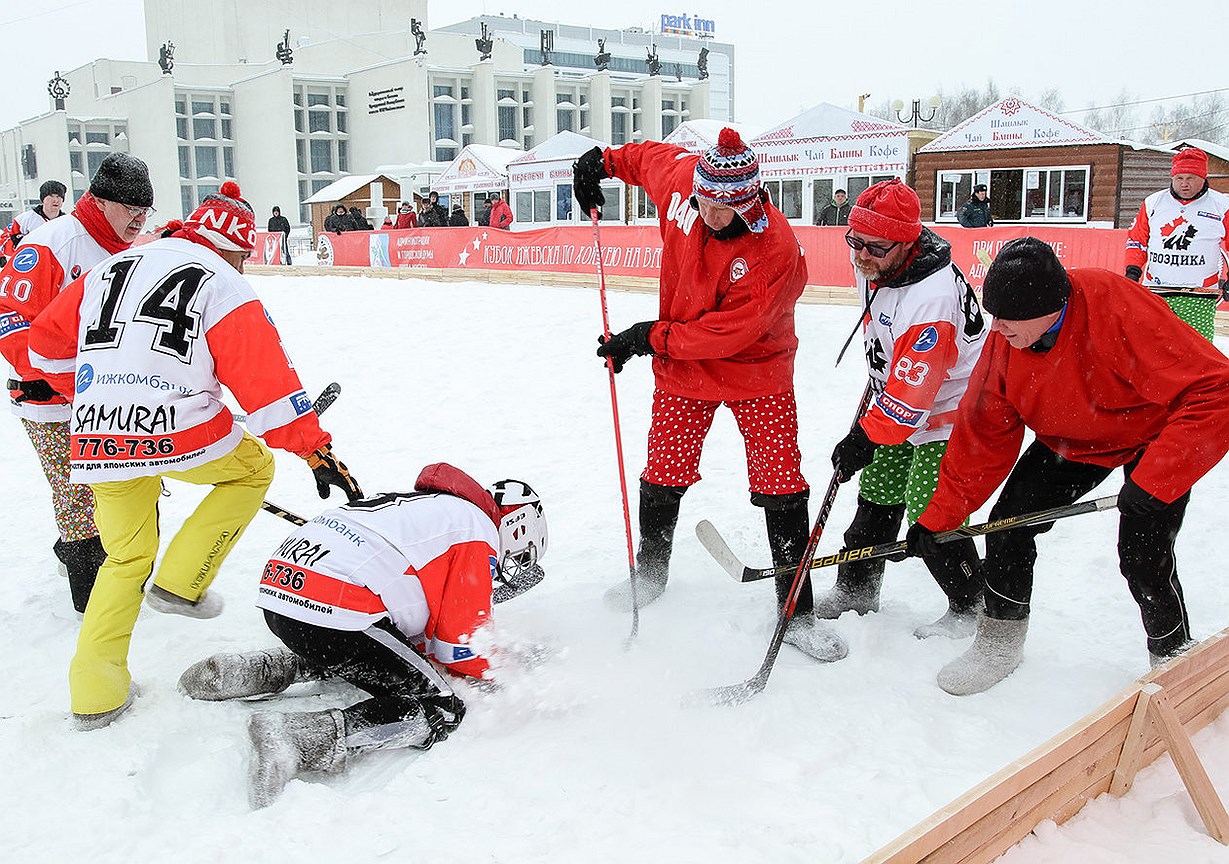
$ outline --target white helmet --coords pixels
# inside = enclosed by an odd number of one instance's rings
[[[497,572],[494,578],[493,602],[499,603],[520,595],[542,580],[544,573],[538,562],[545,554],[548,542],[547,526],[540,498],[528,484],[522,481],[509,479],[496,482],[489,487],[498,509],[499,559]]]

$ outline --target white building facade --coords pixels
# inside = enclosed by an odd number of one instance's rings
[[[469,143],[529,149],[564,129],[614,143],[662,138],[687,118],[729,119],[733,110],[733,46],[707,39],[624,30],[607,31],[491,15],[428,31],[426,0],[300,0],[293,5],[225,0],[145,0],[148,61],[98,60],[61,75],[69,91],[61,107],[0,133],[0,214],[36,204],[38,187],[45,179],[62,179],[79,198],[102,159],[111,151],[127,151],[149,163],[160,221],[186,214],[227,179],[237,180],[263,220],[275,204],[293,221],[308,222],[305,199],[346,174],[374,173],[383,165],[448,161]],[[595,65],[599,38],[610,56],[605,72]],[[485,24],[490,58],[480,59],[479,42]],[[659,74],[649,74],[649,54],[656,52]]]

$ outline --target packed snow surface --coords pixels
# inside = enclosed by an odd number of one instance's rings
[[[729,412],[719,412],[705,449],[701,481],[684,499],[669,589],[642,613],[639,637],[627,648],[630,616],[607,610],[600,595],[628,570],[606,371],[593,354],[601,322],[598,292],[588,289],[366,278],[253,276],[306,387],[313,395],[334,379],[344,392],[322,421],[366,493],[409,489],[423,464],[447,460],[486,482],[510,476],[529,481],[542,495],[552,534],[542,586],[498,609],[496,639],[507,644],[550,646],[552,656],[536,668],[501,667],[497,692],[464,691],[470,712],[460,730],[434,750],[377,753],[355,760],[345,776],[293,781],[274,807],[248,812],[246,718],[257,709],[312,710],[357,702],[359,693],[343,684],[299,685],[274,702],[202,703],[175,692],[180,671],[205,655],[274,644],[253,604],[262,564],[292,526],[259,513],[213,585],[228,604],[223,616],[206,622],[142,610],[129,662],[144,695],[111,727],[88,734],[70,730],[66,674],[79,624],[56,566],[48,490],[18,420],[0,422],[4,462],[0,649],[6,672],[0,703],[0,857],[7,861],[346,862],[390,861],[591,862],[855,862],[1106,701],[1148,670],[1140,617],[1116,566],[1114,513],[1069,518],[1042,537],[1026,659],[1014,675],[985,694],[959,699],[937,689],[934,673],[968,643],[915,639],[910,632],[943,611],[943,596],[919,562],[889,564],[881,612],[837,622],[852,649],[847,660],[823,667],[786,647],[764,693],[741,707],[683,708],[682,697],[697,688],[740,682],[758,669],[775,622],[770,582],[738,586],[709,558],[690,530],[700,518],[712,519],[746,562],[768,565],[762,513],[748,503],[743,448]],[[1126,799],[1101,798],[1061,829],[1047,823],[1004,858],[1009,862],[1226,862],[1229,853],[1207,836],[1167,757],[1145,771]],[[835,369],[835,355],[858,314],[850,307],[799,306],[797,388],[805,471],[818,496],[829,481],[831,448],[847,430],[866,377],[856,349]],[[1197,486],[1179,542],[1180,567],[1194,630],[1201,639],[1229,624],[1220,553],[1229,469],[1221,465]],[[636,357],[616,380],[631,491],[643,464],[652,384],[649,360]],[[270,500],[311,517],[323,509],[307,467],[294,456],[280,452]],[[1229,793],[1229,717],[1194,738],[1215,782]],[[199,489],[171,482],[161,510],[165,542],[201,497]],[[655,317],[655,297],[610,292],[613,328]],[[820,548],[834,552],[853,511],[856,489],[843,487]],[[1094,495],[1116,493],[1122,477],[1116,472]],[[835,575],[817,570],[820,591]]]

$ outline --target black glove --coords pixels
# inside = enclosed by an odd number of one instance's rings
[[[312,452],[306,460],[314,475],[320,498],[325,499],[331,495],[331,486],[335,486],[345,493],[349,501],[355,501],[362,498],[363,494],[357,482],[353,479],[344,463],[340,461],[332,451],[330,444]]]
[[[610,359],[614,373],[620,372],[628,359],[634,355],[649,355],[653,353],[649,340],[649,332],[656,321],[647,321],[638,323],[617,334],[612,334],[608,339],[604,336],[598,336],[599,346],[596,352],[597,356]]]
[[[10,380],[8,384],[10,389],[16,389],[21,391],[19,395],[12,400],[18,403],[29,401],[38,402],[48,402],[60,395],[57,391],[53,389],[44,378],[31,381],[18,381]]]
[[[423,699],[420,703],[432,734],[423,745],[418,745],[423,749],[427,749],[433,744],[443,740],[460,725],[467,709],[461,699],[454,695],[439,694]]]
[[[1126,266],[1125,273],[1125,277],[1133,281],[1140,282],[1142,275],[1142,268],[1134,265]]]
[[[1117,508],[1125,515],[1137,517],[1146,517],[1154,515],[1169,505],[1148,493],[1134,483],[1131,477],[1127,477],[1117,497]]]
[[[837,473],[838,483],[844,483],[853,478],[855,474],[872,462],[876,444],[869,439],[859,423],[855,424],[851,432],[836,445],[831,458],[832,464]]]
[[[573,165],[573,189],[574,195],[586,218],[594,208],[601,209],[605,202],[605,198],[599,182],[608,177],[605,167],[602,148],[595,146],[580,157]]]
[[[920,523],[914,523],[908,530],[906,535],[907,551],[907,557],[919,557],[924,559],[939,555],[941,551],[940,544],[936,538],[936,533],[927,528]]]

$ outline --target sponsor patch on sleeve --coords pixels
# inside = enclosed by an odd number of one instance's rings
[[[876,404],[888,417],[900,424],[914,427],[918,426],[923,416],[923,412],[896,399],[886,392],[882,392],[876,398]]]
[[[18,313],[14,312],[6,315],[0,315],[0,339],[14,332],[21,330],[30,328],[30,322]]]
[[[293,408],[297,416],[301,416],[314,410],[313,409],[312,403],[305,391],[300,391],[290,396],[290,400]]]
[[[38,264],[39,258],[39,254],[37,248],[33,246],[25,246],[20,249],[12,259],[11,265],[15,271],[22,273],[28,273]]]
[[[938,343],[938,334],[937,329],[933,326],[927,326],[918,337],[913,346],[913,350],[919,352],[925,352],[934,348]]]
[[[469,648],[465,646],[458,646],[454,645],[452,648],[452,655],[451,662],[458,662],[472,658],[474,655],[473,651]]]

